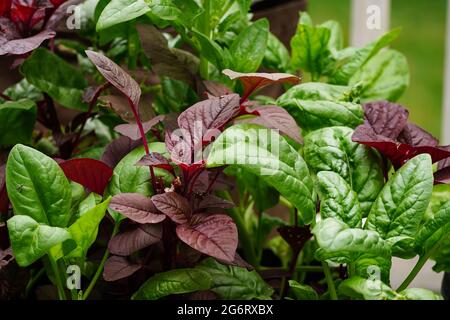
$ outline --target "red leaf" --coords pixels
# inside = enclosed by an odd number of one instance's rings
[[[363,105],[365,114],[366,122],[371,126],[375,133],[379,134],[392,139],[396,139],[400,134],[406,125],[409,113],[403,106],[386,101],[378,101],[376,102],[367,103]]]
[[[208,98],[215,97],[219,97],[225,95],[227,95],[233,93],[231,89],[224,85],[220,83],[208,80],[207,80],[203,82],[206,88],[208,96]]]
[[[114,130],[119,133],[123,135],[128,137],[133,140],[137,140],[141,137],[139,129],[137,124],[133,123],[135,124],[121,124],[115,127]],[[164,120],[165,115],[159,115],[155,117],[154,118],[142,123],[143,129],[144,129],[144,133],[146,133],[153,127],[160,122]]]
[[[427,153],[430,154],[433,163],[441,160],[450,157],[450,151],[445,150],[445,147],[427,146],[412,146],[408,144],[397,142],[381,135],[376,134],[371,127],[365,124],[357,127],[352,136],[353,141],[367,145],[376,149],[390,160],[396,169],[402,166],[405,162],[419,154]]]
[[[24,54],[33,50],[40,46],[41,43],[46,40],[54,37],[57,34],[53,31],[45,30],[37,34],[28,38],[11,40],[1,45],[0,50],[0,55],[10,54],[17,55]]]
[[[435,183],[450,184],[450,167],[446,167],[436,171],[434,174],[434,181]]]
[[[398,139],[400,142],[414,146],[437,146],[440,142],[429,133],[423,129],[416,125],[408,122],[399,136]]]
[[[88,57],[93,63],[99,71],[106,79],[109,82],[127,97],[132,103],[135,108],[139,105],[139,101],[141,93],[140,85],[128,74],[124,70],[111,60],[103,55],[93,51],[85,50]]]
[[[268,105],[270,106],[258,106],[250,108],[251,107],[247,108],[247,112],[251,114],[255,114],[260,115],[254,118],[250,118],[240,119],[236,121],[239,123],[251,123],[258,124],[271,129],[278,130],[283,134],[289,137],[295,141],[299,143],[303,143],[300,133],[301,129],[297,124],[294,118],[283,108],[276,106]]]
[[[244,101],[255,91],[270,84],[281,83],[288,83],[297,84],[300,82],[300,78],[296,76],[288,74],[282,73],[242,73],[233,71],[229,69],[224,69],[223,73],[233,80],[238,78],[242,83],[244,87],[244,91],[242,97],[242,101]]]
[[[164,220],[166,217],[165,215],[160,213],[154,205],[150,198],[137,193],[122,193],[114,196],[111,200],[109,206],[112,209],[122,214],[132,220],[141,224],[152,223],[158,223]]]
[[[2,0],[0,3],[0,16],[6,15],[6,13],[8,13],[11,7],[12,1],[13,0]]]
[[[164,169],[173,172],[173,168],[172,166],[166,158],[162,155],[160,153],[152,152],[152,153],[148,155],[144,155],[144,157],[135,164],[138,166],[150,166]]]
[[[290,246],[294,252],[298,251],[299,252],[303,247],[308,240],[313,236],[310,230],[309,226],[300,227],[296,226],[284,226],[277,229],[280,235]]]
[[[189,224],[178,225],[176,229],[177,236],[184,242],[193,248],[207,255],[229,262],[234,262],[238,241],[238,234],[236,226],[233,221],[229,216],[220,214],[208,215],[199,214],[195,216],[197,222]]]
[[[106,262],[104,268],[103,277],[105,281],[116,281],[130,276],[142,268],[141,265],[132,264],[128,262],[126,258],[118,256],[111,256]]]
[[[223,264],[228,265],[234,266],[247,269],[249,271],[255,270],[254,269],[254,267],[246,261],[237,253],[236,252],[234,260],[230,262],[231,261],[225,261],[220,259],[216,259],[219,260],[217,261]]]
[[[162,229],[160,224],[142,224],[136,226],[132,229],[124,232],[113,237],[108,244],[108,248],[111,253],[122,256],[127,256],[132,254],[151,245],[160,241],[162,237]]]
[[[102,156],[101,161],[108,165],[109,167],[114,168],[120,161],[124,157],[138,146],[142,145],[142,141],[136,141],[132,140],[125,136],[121,136],[108,144]]]
[[[191,209],[188,200],[182,196],[174,192],[166,192],[166,193],[154,195],[151,199],[156,208],[160,211],[166,215],[172,220],[177,223],[181,224],[186,223],[189,219],[191,215]]]
[[[82,185],[88,189],[100,195],[103,195],[105,189],[113,173],[113,170],[103,162],[94,159],[84,158],[75,158],[61,163],[60,165],[67,178]]]
[[[234,203],[225,199],[218,197],[212,194],[207,194],[201,198],[196,206],[197,211],[198,210],[211,208],[228,209],[235,207]]]

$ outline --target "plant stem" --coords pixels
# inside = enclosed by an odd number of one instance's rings
[[[200,24],[201,31],[204,35],[210,39],[211,38],[210,21],[210,1],[212,0],[203,0],[203,4],[204,12],[200,20]],[[203,79],[208,80],[209,78],[209,64],[208,60],[203,56],[205,55],[200,54],[200,73],[203,78]]]
[[[53,271],[57,289],[58,291],[58,295],[60,300],[67,300],[67,299],[63,285],[60,275],[60,271],[58,267],[57,263],[53,258],[53,257],[49,255],[49,259],[52,270]]]
[[[95,286],[97,281],[100,276],[102,272],[107,259],[109,257],[109,253],[108,246],[105,250],[104,254],[100,263],[88,287],[82,296],[82,300],[86,300]],[[115,222],[114,228],[112,233],[111,238],[115,235],[116,235],[119,229],[120,224],[120,220],[119,222]]]
[[[323,269],[325,276],[328,288],[329,293],[332,300],[338,300],[338,299],[335,287],[332,276],[329,266],[327,262],[323,261],[322,263]]]
[[[33,288],[36,283],[41,277],[45,272],[45,268],[41,268],[34,276],[32,276],[27,285],[26,288],[25,293],[26,291],[25,295],[28,296],[32,288]]]
[[[407,277],[398,288],[397,291],[400,292],[406,289],[411,282],[412,282],[424,265],[428,259],[430,255],[426,254],[420,258]]]

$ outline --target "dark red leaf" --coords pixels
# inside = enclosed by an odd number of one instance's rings
[[[166,192],[166,193],[154,195],[151,199],[156,208],[160,211],[166,215],[175,222],[180,224],[187,223],[191,215],[191,209],[188,200],[182,196],[174,192]]]
[[[122,214],[128,218],[134,221],[142,224],[149,223],[158,223],[164,220],[166,217],[165,215],[160,213],[154,205],[150,198],[137,193],[122,193],[117,195],[113,196],[109,204],[110,208]]]
[[[99,71],[106,79],[109,82],[127,97],[132,103],[136,109],[139,104],[141,90],[139,84],[128,74],[124,70],[111,60],[103,55],[96,52],[89,50],[85,50],[88,57],[93,63]]]
[[[46,29],[55,30],[58,26],[61,21],[66,18],[72,14],[74,12],[67,9],[71,6],[76,5],[77,5],[83,2],[85,0],[51,0],[52,4],[57,8],[52,14],[45,26]]]
[[[160,153],[152,152],[152,153],[148,155],[144,155],[144,157],[135,164],[138,166],[150,166],[164,169],[172,172],[173,171],[173,167],[172,166],[166,158],[162,155]]]
[[[12,1],[13,0],[2,0],[0,3],[0,16],[2,16],[9,12],[11,7]]]
[[[229,69],[224,69],[223,73],[233,80],[238,78],[242,83],[244,87],[244,91],[242,96],[244,101],[255,91],[266,86],[270,84],[281,83],[288,83],[297,84],[300,82],[300,78],[296,76],[288,74],[282,73],[242,73],[233,71]]]
[[[15,39],[20,38],[20,34],[16,27],[16,26],[9,18],[0,16],[0,45],[10,40],[14,40]]]
[[[109,281],[116,281],[130,276],[142,268],[142,265],[131,264],[126,258],[118,256],[111,256],[106,262],[104,268],[103,276],[104,280]]]
[[[196,206],[196,209],[199,210],[211,208],[228,209],[235,207],[234,203],[225,199],[218,197],[212,194],[207,194],[201,198]]]
[[[363,106],[365,114],[366,123],[371,126],[375,133],[382,135],[391,139],[397,139],[404,127],[406,126],[409,113],[403,106],[386,101],[378,101],[364,104]]]
[[[435,183],[450,184],[450,167],[446,167],[436,171],[434,174],[434,181]]]
[[[137,147],[143,144],[141,141],[136,141],[132,140],[125,136],[121,136],[113,141],[107,145],[103,154],[101,160],[110,167],[113,168],[120,162],[120,160]]]
[[[220,83],[208,80],[203,82],[206,88],[208,96],[208,98],[215,97],[219,97],[225,95],[227,95],[233,93],[231,89],[224,85]]]
[[[24,54],[33,50],[40,46],[41,43],[46,40],[54,37],[57,34],[53,31],[45,30],[37,34],[28,38],[11,40],[1,45],[0,50],[0,55],[11,54],[17,55]]]
[[[396,169],[400,167],[408,160],[419,154],[427,153],[430,154],[433,163],[441,160],[450,157],[450,151],[446,151],[444,147],[426,146],[412,146],[408,144],[397,142],[381,135],[377,135],[370,126],[366,125],[357,126],[352,136],[353,141],[367,145],[376,149],[390,160]]]
[[[162,228],[160,224],[141,224],[135,226],[131,229],[117,235],[112,238],[109,243],[108,246],[109,251],[113,254],[121,256],[127,256],[132,254],[151,245],[160,241],[162,237]]]
[[[140,132],[137,124],[133,123],[135,124],[121,124],[115,127],[114,130],[119,133],[123,135],[128,137],[133,140],[137,140],[141,138]],[[142,123],[143,129],[144,129],[144,133],[147,133],[153,127],[164,119],[164,115],[159,115],[155,117],[154,118]]]
[[[249,271],[251,271],[255,268],[247,262],[237,253],[236,252],[234,260],[230,262],[219,259],[216,259],[221,263],[226,265],[237,266],[235,267],[245,268]]]
[[[294,252],[302,249],[304,245],[312,236],[309,226],[300,227],[296,226],[284,226],[277,229],[280,235],[290,246]]]
[[[251,123],[258,124],[271,129],[278,130],[283,134],[289,137],[295,141],[299,143],[303,143],[300,133],[301,129],[297,124],[294,118],[283,108],[276,106],[269,105],[267,106],[261,106],[251,107],[247,108],[247,112],[252,114],[256,114],[260,116],[252,118],[237,119],[237,123]]]
[[[60,165],[67,178],[82,185],[91,191],[103,196],[103,194],[106,187],[113,174],[113,170],[107,165],[101,161],[88,158],[75,158],[61,163]]]
[[[195,221],[189,224],[178,225],[176,229],[177,236],[184,242],[193,248],[203,253],[227,262],[233,262],[235,259],[236,250],[238,242],[238,234],[236,226],[233,221],[229,216],[220,214],[209,215],[199,214],[195,216]]]
[[[439,170],[450,166],[450,158],[446,158],[446,159],[439,161],[438,164],[437,169]],[[444,146],[440,148],[442,148],[448,151],[450,151],[450,146]]]
[[[438,145],[439,141],[430,134],[423,129],[416,125],[408,122],[398,138],[399,142],[407,144],[415,147],[420,146],[429,146],[433,147]]]

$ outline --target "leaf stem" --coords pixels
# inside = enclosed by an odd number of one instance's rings
[[[34,286],[36,283],[41,277],[45,272],[45,270],[46,269],[42,268],[33,276],[32,276],[27,285],[26,288],[25,293],[26,291],[25,295],[28,296],[31,290]]]
[[[104,254],[100,263],[88,287],[82,296],[82,300],[86,300],[95,286],[97,281],[101,274],[104,268],[106,261],[109,256],[109,251],[107,246],[104,253]],[[112,233],[111,238],[116,235],[119,230],[120,222],[119,220],[119,222],[115,222],[114,228]]]
[[[58,295],[60,300],[67,300],[67,299],[62,281],[61,282],[60,271],[57,264],[57,263],[51,255],[48,255],[49,259],[52,270],[54,274],[55,283],[58,291]]]
[[[338,299],[335,286],[333,280],[329,265],[327,265],[329,264],[325,261],[322,262],[323,269],[325,276],[328,288],[329,293],[332,300],[338,300]]]

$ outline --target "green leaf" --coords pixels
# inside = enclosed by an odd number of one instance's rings
[[[421,288],[409,288],[399,293],[404,296],[409,300],[443,300],[442,296],[430,290]]]
[[[343,33],[342,29],[340,25],[337,21],[331,20],[330,20],[321,24],[319,27],[323,27],[329,29],[330,31],[330,37],[328,43],[328,49],[334,54],[340,50],[342,50],[344,41],[343,40]]]
[[[356,276],[354,276],[345,280],[339,285],[338,290],[340,294],[351,298],[363,300],[394,300],[400,298],[401,300],[401,296],[385,284],[378,279],[373,279],[369,280]]]
[[[100,196],[93,192],[92,192],[82,201],[81,201],[78,207],[78,216],[80,217],[93,208],[99,203],[101,202],[101,196]]]
[[[361,96],[362,102],[366,102],[380,100],[397,101],[401,96],[409,84],[409,72],[408,63],[406,57],[398,51],[392,50],[386,50],[380,52],[370,60],[352,76],[349,82],[350,85],[354,84],[361,83],[362,87]]]
[[[270,299],[274,291],[260,276],[256,271],[248,271],[247,269],[238,267],[221,264],[212,258],[208,258],[200,263],[196,268],[209,274],[212,280],[211,290],[220,296],[221,299],[230,300],[237,299],[241,300],[262,299]]]
[[[322,171],[317,173],[317,190],[321,201],[320,206],[320,212],[323,219],[330,217],[336,218],[344,222],[350,227],[360,227],[361,223],[362,215],[357,195],[352,189],[350,185],[337,173],[330,171]]]
[[[277,99],[277,105],[281,106],[287,109],[304,131],[311,131],[325,127],[336,126],[346,126],[354,128],[363,123],[364,115],[364,111],[360,104],[351,101],[353,100],[356,88],[315,83],[306,83],[293,87]]]
[[[108,205],[110,201],[111,197],[97,205],[92,208],[86,212],[71,225],[68,229],[72,239],[76,242],[76,246],[75,250],[70,253],[69,257],[86,257],[88,250],[95,241],[97,236],[99,225],[105,215]]]
[[[199,16],[204,12],[203,8],[199,6],[195,0],[173,0],[173,2],[178,8],[182,13],[182,14],[178,16],[179,21],[185,26],[187,27],[191,27],[195,24],[198,17]]]
[[[122,193],[138,193],[147,196],[152,195],[152,189],[150,181],[150,173],[148,167],[138,166],[134,165],[146,154],[143,146],[139,147],[132,151],[120,161],[114,169],[112,177],[105,194],[112,196]],[[166,154],[165,144],[158,142],[148,144],[150,151],[157,152],[157,153]],[[156,168],[154,171],[156,176],[160,176],[169,179],[171,178],[170,173],[162,169]],[[116,221],[124,217],[110,209],[108,210]]]
[[[320,26],[314,27],[308,14],[302,11],[301,13],[296,33],[291,40],[292,56],[292,67],[296,69],[301,69],[312,74],[313,81],[316,80],[330,68],[334,62],[328,47],[328,44],[331,36],[331,32],[329,28]]]
[[[87,111],[87,104],[82,101],[83,91],[88,85],[83,74],[73,66],[58,56],[43,48],[38,48],[23,63],[20,70],[28,82],[47,94],[65,107],[75,109]]]
[[[24,78],[17,83],[7,88],[3,93],[13,100],[29,99],[35,101],[39,101],[43,99],[43,96],[41,91],[31,84]]]
[[[297,281],[293,280],[289,280],[289,285],[297,300],[319,300],[318,295],[316,291],[310,286],[298,283]]]
[[[385,283],[390,284],[390,271],[392,266],[391,257],[389,256],[379,256],[368,254],[363,254],[354,262],[355,274],[364,278],[379,279]]]
[[[107,28],[126,21],[132,20],[145,14],[150,11],[150,7],[145,0],[111,0],[106,6],[101,13],[96,26],[96,30],[100,31]]]
[[[34,102],[30,100],[21,100],[17,101],[8,101],[0,105],[0,148],[14,145],[18,143],[25,143],[27,144],[31,142],[31,137],[36,119],[36,106]]]
[[[220,70],[228,68],[228,64],[224,56],[224,51],[215,41],[210,39],[202,33],[197,31],[193,28],[193,32],[196,38],[200,45],[201,53],[203,56]]]
[[[276,36],[269,32],[268,40],[267,43],[267,47],[262,64],[265,67],[278,71],[285,72],[289,72],[290,68],[290,58],[289,53],[287,49],[284,45]]]
[[[437,263],[433,266],[433,270],[436,272],[442,272],[440,271],[450,272],[450,240],[447,239],[442,245],[437,252],[433,254],[431,258]]]
[[[176,20],[183,15],[182,11],[174,4],[172,0],[147,0],[148,6],[150,7],[150,11],[146,14],[151,17],[155,17],[158,19],[167,20],[171,21]]]
[[[431,157],[427,154],[421,154],[411,159],[404,165],[390,178],[381,191],[373,205],[367,219],[365,229],[377,231],[384,239],[400,237],[414,237],[418,230],[430,200],[433,186],[433,178],[431,162]],[[410,238],[397,243],[393,248],[394,254],[402,256],[409,256],[409,248],[414,240]]]
[[[390,246],[377,232],[373,231],[356,228],[350,228],[343,222],[334,218],[328,218],[319,222],[312,231],[319,246],[315,255],[317,259],[322,261],[330,259],[340,263],[350,263],[355,261],[362,256],[366,254],[377,256],[390,257]]]
[[[444,203],[450,200],[450,185],[448,184],[437,184],[433,186],[433,189],[429,205],[425,214],[424,221],[422,222],[424,222],[433,217],[434,215],[440,208]]]
[[[54,246],[70,238],[70,235],[68,231],[62,228],[49,226],[40,224],[30,217],[23,215],[16,215],[8,220],[7,225],[10,239],[15,259],[20,266],[24,267],[28,266],[43,256]]]
[[[269,23],[267,19],[259,19],[241,32],[233,42],[230,48],[230,53],[233,59],[233,70],[239,72],[249,73],[257,71],[264,57],[267,45],[269,34]]]
[[[8,194],[14,210],[14,215],[26,215],[31,217],[39,223],[57,227],[66,227],[70,219],[71,197],[71,187],[63,172],[57,163],[52,159],[40,152],[24,145],[18,144],[11,150],[6,167],[6,182]]]
[[[331,83],[344,85],[348,84],[351,77],[384,47],[390,44],[400,33],[400,29],[394,29],[373,42],[359,49],[348,48],[345,53],[346,54],[338,53],[338,57],[342,59],[337,62],[338,66],[330,75],[329,80]]]
[[[231,127],[224,131],[213,144],[207,160],[207,167],[215,167],[225,165],[238,165],[259,176],[267,183],[276,189],[299,210],[302,224],[309,224],[315,216],[315,206],[313,184],[306,164],[298,152],[289,145],[284,138],[274,131],[256,125],[246,124],[240,124]]]
[[[351,187],[357,194],[361,209],[364,216],[368,213],[373,202],[384,185],[384,180],[380,158],[374,150],[368,147],[352,141],[351,137],[353,133],[352,129],[345,127],[330,127],[314,131],[307,135],[304,139],[304,147],[303,151],[305,160],[312,171],[316,173],[320,171],[333,171],[340,175]]]
[[[157,274],[147,280],[132,297],[133,300],[155,300],[173,294],[179,294],[205,290],[211,289],[212,281],[211,276],[206,272],[197,268],[195,269],[177,269]]]

